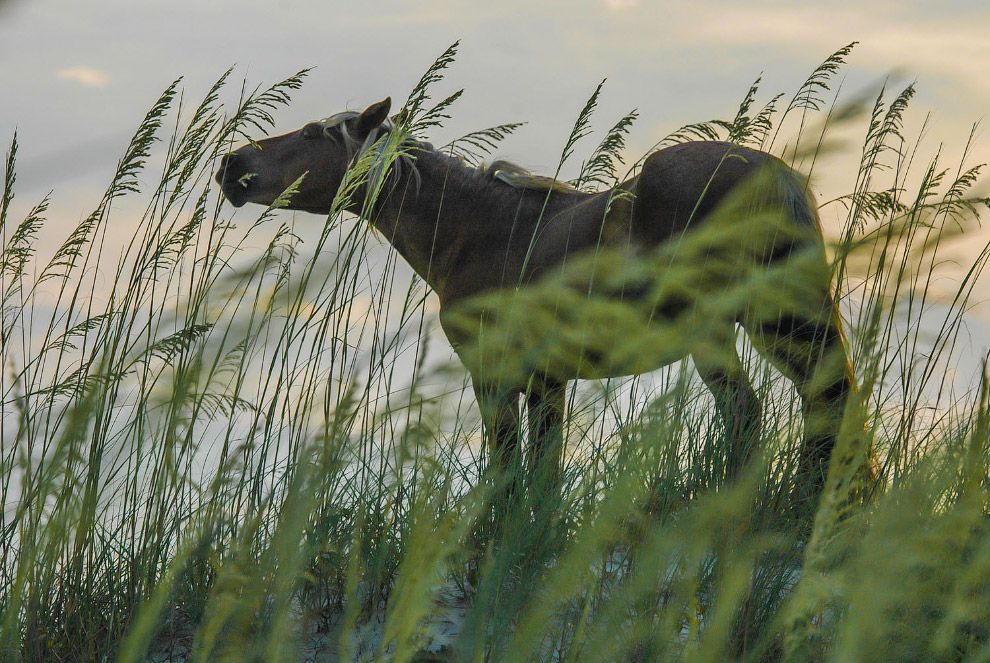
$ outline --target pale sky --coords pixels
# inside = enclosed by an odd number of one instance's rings
[[[306,67],[316,67],[290,107],[277,111],[277,134],[346,108],[358,108],[389,95],[398,106],[429,64],[454,40],[462,40],[458,57],[437,93],[467,89],[447,126],[433,137],[441,143],[471,130],[505,122],[522,121],[529,123],[504,143],[498,154],[539,172],[552,171],[575,117],[600,80],[608,79],[593,126],[604,130],[633,107],[641,113],[629,136],[629,155],[634,158],[664,135],[688,122],[731,117],[752,82],[763,73],[761,104],[778,91],[791,95],[825,56],[853,40],[859,41],[844,72],[843,91],[874,90],[888,75],[898,89],[915,79],[919,90],[908,117],[908,134],[932,113],[923,154],[933,154],[943,142],[949,155],[959,151],[974,121],[984,120],[973,162],[990,161],[990,74],[990,3],[985,0],[943,0],[939,2],[836,0],[829,2],[700,0],[692,3],[639,0],[513,0],[321,1],[299,0],[168,0],[0,0],[0,141],[7,145],[16,127],[21,148],[15,217],[53,189],[49,228],[61,236],[94,208],[130,135],[161,90],[181,75],[188,100],[196,104],[219,74],[235,64],[233,96],[244,77],[250,86],[273,83]],[[833,165],[818,182],[820,199],[849,191],[842,167]],[[589,139],[579,155],[591,151],[599,136]]]
[[[16,126],[21,139],[21,191],[56,189],[56,208],[92,184],[98,190],[143,113],[170,81],[183,75],[188,96],[196,101],[216,77],[231,65],[252,85],[274,82],[304,67],[316,67],[292,107],[279,112],[279,132],[347,107],[358,107],[391,94],[399,103],[428,64],[454,39],[463,42],[444,89],[467,88],[444,136],[500,122],[524,120],[529,124],[504,146],[507,155],[537,170],[553,168],[571,123],[597,82],[608,77],[596,125],[604,127],[635,106],[642,114],[630,137],[630,150],[645,149],[663,134],[687,122],[731,115],[752,81],[763,72],[763,102],[776,91],[792,92],[825,56],[853,39],[861,42],[850,58],[845,89],[858,92],[892,74],[902,83],[917,79],[919,91],[912,113],[918,120],[933,111],[937,136],[953,142],[990,109],[990,4],[984,0],[949,0],[937,3],[837,1],[827,3],[709,0],[691,3],[614,0],[476,2],[459,0],[311,2],[304,0],[171,0],[162,3],[119,0],[12,0],[0,5],[0,136],[6,143]]]

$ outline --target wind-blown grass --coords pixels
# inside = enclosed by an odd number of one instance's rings
[[[361,182],[383,183],[376,158],[397,159],[405,137],[439,127],[460,92],[430,106],[429,90],[455,58],[456,44],[430,67],[399,114],[397,130],[351,169],[317,235],[303,243],[295,218],[280,213],[293,187],[268,209],[236,226],[210,184],[216,160],[241,135],[267,130],[306,72],[246,95],[232,110],[218,104],[227,71],[180,128],[162,140],[164,121],[176,108],[180,82],[169,85],[140,124],[101,201],[45,262],[35,250],[48,202],[42,199],[19,224],[11,218],[18,140],[11,140],[0,201],[3,377],[0,470],[0,656],[6,661],[117,660],[300,660],[421,660],[438,594],[455,589],[461,603],[459,635],[434,657],[464,661],[767,660],[986,660],[990,655],[990,538],[987,525],[990,424],[986,382],[960,395],[946,370],[956,358],[973,289],[990,253],[986,246],[955,274],[955,292],[936,302],[931,286],[953,237],[970,228],[988,201],[973,194],[981,166],[926,163],[902,131],[913,88],[875,97],[851,191],[824,204],[845,214],[833,247],[833,281],[842,301],[859,389],[847,413],[828,490],[811,528],[796,529],[786,512],[802,430],[797,399],[785,381],[748,350],[766,414],[763,456],[737,485],[725,486],[725,433],[688,364],[642,379],[585,384],[571,391],[564,493],[507,514],[506,535],[493,544],[486,515],[493,478],[487,474],[475,406],[459,366],[434,359],[427,293],[343,206]],[[659,143],[720,138],[769,149],[794,162],[817,164],[827,131],[858,116],[826,97],[852,45],[825,59],[780,114],[777,95],[754,114],[758,85],[751,86],[733,119],[686,125]],[[580,188],[612,187],[635,112],[614,123],[572,183]],[[467,135],[449,150],[478,161],[516,128],[511,123]],[[540,304],[562,297],[561,283],[552,281],[516,296],[526,324],[538,326]],[[597,87],[564,146],[555,179],[588,132],[602,86]],[[123,195],[147,201],[141,219],[119,219],[113,203]],[[165,165],[154,189],[142,188],[146,163],[160,146]],[[879,481],[865,487],[855,469],[871,447]],[[574,306],[593,323],[603,311],[585,291]],[[132,232],[120,256],[107,254],[106,237]],[[868,506],[849,496],[873,491]],[[752,279],[798,278],[795,271]],[[671,271],[677,284],[696,277]],[[797,136],[778,150],[778,137]]]

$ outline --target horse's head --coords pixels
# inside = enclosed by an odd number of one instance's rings
[[[234,206],[239,207],[248,202],[269,205],[288,187],[305,173],[305,177],[287,205],[289,209],[327,214],[346,171],[353,159],[378,138],[391,106],[390,97],[359,112],[343,112],[319,122],[312,122],[293,132],[261,140],[254,144],[246,145],[223,157],[215,177],[224,195]]]

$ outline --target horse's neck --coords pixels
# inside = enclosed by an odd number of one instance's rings
[[[460,288],[458,266],[465,257],[489,251],[504,254],[514,226],[539,217],[541,204],[546,198],[544,193],[504,190],[485,181],[470,169],[438,153],[430,151],[417,154],[416,173],[407,167],[401,169],[396,186],[390,190],[371,221],[412,267],[437,293],[443,302],[446,293]]]

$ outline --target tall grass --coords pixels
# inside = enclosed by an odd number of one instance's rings
[[[490,487],[475,407],[464,373],[437,349],[427,291],[367,229],[341,211],[358,185],[381,173],[369,157],[350,171],[326,220],[280,214],[293,188],[260,215],[231,217],[210,183],[217,158],[242,136],[266,131],[306,72],[247,94],[231,109],[218,102],[227,71],[194,110],[182,109],[178,80],[166,89],[139,125],[103,198],[46,261],[36,251],[47,198],[18,223],[12,218],[17,140],[10,141],[2,200],[3,358],[0,548],[0,655],[5,661],[148,660],[521,660],[987,660],[990,656],[990,538],[987,527],[990,426],[987,380],[962,393],[950,382],[974,286],[990,254],[986,246],[953,274],[954,292],[937,300],[931,286],[956,235],[969,230],[988,200],[972,194],[981,167],[927,160],[902,129],[914,87],[878,94],[866,113],[864,141],[851,192],[824,203],[825,214],[844,217],[831,252],[860,389],[846,414],[838,458],[862,459],[871,446],[879,480],[867,507],[849,496],[863,487],[852,463],[836,465],[811,532],[792,529],[785,513],[801,437],[800,403],[787,383],[747,350],[765,409],[764,455],[740,483],[724,486],[725,436],[708,397],[686,364],[643,379],[582,385],[570,393],[565,489],[561,497],[508,514],[510,536],[491,544],[486,523]],[[660,142],[720,138],[773,151],[807,170],[819,168],[833,127],[862,121],[856,105],[842,106],[828,90],[852,45],[827,58],[780,112],[780,94],[755,111],[758,83],[751,87],[733,119],[690,124]],[[399,127],[378,154],[397,159],[405,138],[439,126],[459,93],[431,105],[429,91],[455,57],[456,44],[430,67],[399,114]],[[598,189],[616,184],[634,111],[617,122],[581,167],[573,185]],[[450,149],[479,160],[516,127],[504,125],[468,135]],[[430,633],[443,602],[456,602],[459,625],[444,649]],[[591,127],[599,85],[563,149],[557,176]],[[143,216],[121,219],[114,205],[123,196],[145,201]],[[164,164],[153,188],[143,186],[152,156]]]

